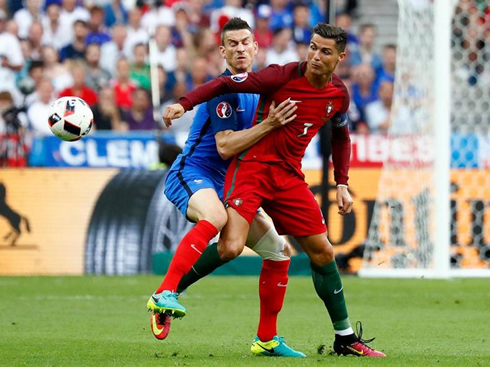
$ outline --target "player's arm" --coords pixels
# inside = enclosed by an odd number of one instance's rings
[[[187,111],[199,104],[210,100],[218,96],[230,93],[254,93],[263,95],[267,95],[275,92],[285,83],[289,81],[288,75],[291,73],[291,69],[297,67],[297,63],[292,63],[285,66],[275,65],[271,65],[264,69],[256,73],[245,73],[229,76],[221,76],[195,89],[179,99],[179,103],[173,104],[165,108],[163,115],[163,120],[167,127],[171,126],[172,120],[180,117]]]
[[[350,99],[349,95],[345,87],[338,77],[334,76],[334,84],[338,83],[344,91],[344,99],[342,109],[332,117],[331,121],[332,127],[331,131],[332,151],[332,159],[334,167],[334,178],[337,184],[337,199],[340,215],[346,215],[352,211],[353,201],[348,189],[348,173],[350,164],[351,146],[350,134],[349,133],[347,111],[349,107]]]
[[[218,131],[215,136],[218,152],[222,159],[228,159],[236,155],[249,148],[269,133],[277,128],[285,125],[295,119],[297,107],[287,99],[276,107],[274,101],[271,104],[268,117],[260,123],[250,128],[239,131],[229,130]]]

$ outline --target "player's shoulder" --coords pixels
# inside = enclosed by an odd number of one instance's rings
[[[342,110],[346,111],[348,108],[350,101],[350,97],[349,92],[347,87],[338,75],[334,74],[332,76],[332,83],[335,87],[341,91],[343,98],[343,106]]]
[[[306,62],[291,62],[283,65],[275,64],[271,64],[262,70],[276,73],[280,73],[284,76],[288,76],[292,77],[296,76],[300,77],[303,76],[306,69]]]

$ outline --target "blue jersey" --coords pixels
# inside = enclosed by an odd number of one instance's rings
[[[178,157],[171,167],[171,171],[180,171],[187,167],[192,167],[205,170],[214,175],[216,175],[215,179],[223,181],[228,167],[231,160],[223,160],[218,153],[216,145],[215,134],[221,131],[228,130],[232,130],[237,131],[251,127],[259,99],[259,95],[255,94],[239,94],[235,93],[217,97],[210,101],[199,106],[182,153]],[[226,70],[222,75],[232,75],[230,71]]]

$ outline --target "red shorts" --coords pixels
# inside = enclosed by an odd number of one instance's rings
[[[279,234],[287,234],[293,236],[304,236],[321,234],[327,231],[324,219],[315,197],[304,180],[281,163],[264,163],[252,161],[241,161],[235,158],[228,169],[225,181],[224,194],[224,202],[227,207],[232,207],[251,224],[258,208],[262,207],[272,219]]]

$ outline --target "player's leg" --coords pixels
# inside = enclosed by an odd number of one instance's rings
[[[184,317],[187,311],[177,300],[177,287],[180,280],[192,267],[199,257],[204,251],[208,243],[219,231],[226,222],[227,217],[224,208],[214,188],[213,180],[207,180],[201,172],[190,170],[184,173],[187,180],[183,180],[184,175],[169,173],[170,177],[166,181],[165,194],[188,218],[198,223],[182,239],[178,246],[163,282],[147,303],[149,309],[158,313],[167,312],[177,317]],[[199,176],[199,180],[193,180]]]
[[[314,285],[318,295],[323,301],[329,313],[334,327],[337,345],[348,345],[349,347],[342,350],[346,350],[358,355],[349,349],[353,345],[364,348],[361,355],[372,355],[378,353],[367,347],[353,332],[349,319],[344,297],[342,282],[334,258],[333,248],[326,235],[327,229],[320,209],[313,194],[302,179],[286,175],[279,182],[289,182],[276,195],[273,202],[264,202],[263,206],[266,211],[273,219],[279,234],[290,234],[296,238],[310,258]],[[280,171],[277,176],[281,175]],[[337,343],[341,340],[341,344]]]
[[[277,317],[283,306],[288,280],[288,272],[290,261],[290,248],[286,241],[277,232],[269,219],[265,216],[263,212],[258,212],[255,217],[250,228],[246,244],[264,259],[259,280],[260,317],[257,335],[253,341],[251,348],[252,353],[256,355],[271,356],[300,357],[305,357],[304,353],[296,351],[289,347],[277,334]]]
[[[296,239],[308,255],[311,261],[312,277],[315,289],[318,295],[324,303],[330,316],[335,332],[335,336],[334,349],[337,354],[376,357],[384,357],[384,354],[369,347],[365,344],[373,340],[362,340],[362,325],[357,335],[354,334],[348,316],[347,308],[344,296],[343,286],[339,272],[335,261],[333,247],[327,237],[327,232],[315,235],[295,237]]]

